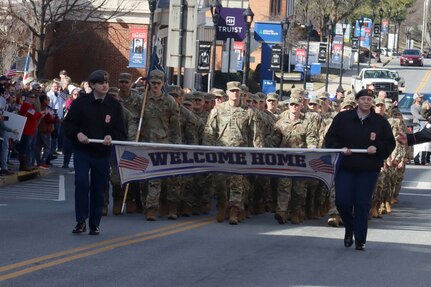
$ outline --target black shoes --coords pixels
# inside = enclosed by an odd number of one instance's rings
[[[78,222],[74,229],[73,229],[72,233],[78,234],[83,233],[86,231],[86,223],[84,222]]]
[[[365,249],[365,244],[363,243],[358,243],[358,241],[355,245],[355,249],[357,250],[364,251]]]
[[[351,247],[353,244],[353,232],[350,230],[345,229],[347,230],[345,230],[344,245],[346,247]]]
[[[90,226],[89,236],[90,235],[98,235],[100,234],[100,230],[99,227],[95,226]]]

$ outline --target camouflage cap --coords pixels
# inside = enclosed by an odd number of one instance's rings
[[[385,103],[384,99],[379,98],[375,98],[377,99],[374,99],[374,105],[378,105],[381,104],[385,105]]]
[[[184,106],[191,106],[193,104],[192,101],[188,100],[185,100],[183,103]]]
[[[302,104],[302,101],[300,97],[291,97],[289,100],[289,104],[298,104],[296,105]]]
[[[241,83],[237,81],[230,81],[232,82],[227,82],[226,87],[227,85],[227,90],[231,91],[236,90],[241,90],[240,85],[241,87]]]
[[[196,91],[192,93],[192,99],[199,99],[204,100],[204,93]]]
[[[252,100],[258,102],[260,101],[260,97],[256,94],[252,94],[249,96],[249,100]]]
[[[319,99],[315,96],[310,96],[309,99],[309,103],[312,104],[320,105],[321,104]]]
[[[240,90],[243,92],[249,92],[249,88],[244,84],[241,84],[240,86]]]
[[[221,89],[213,88],[210,92],[216,97],[226,97],[226,93]]]
[[[324,91],[322,93],[321,91],[318,95],[318,98],[321,99],[329,99],[329,93]]]
[[[305,90],[303,88],[299,87],[297,88],[293,88],[291,91],[291,97],[294,96],[299,96],[304,97],[305,93]]]
[[[269,93],[266,98],[266,100],[278,100],[278,94],[274,93]]]
[[[259,98],[260,101],[263,102],[265,101],[267,96],[266,95],[265,93],[261,92],[257,92],[256,94]]]
[[[177,85],[172,85],[168,87],[168,94],[172,95],[173,96],[181,96],[183,95],[183,91],[181,87]]]
[[[156,81],[156,80],[164,82],[164,77],[165,75],[163,71],[157,70],[152,70],[149,75],[150,81]]]
[[[350,94],[346,96],[345,97],[343,100],[343,101],[347,101],[355,103],[353,102],[355,102],[355,98],[353,94]]]
[[[132,80],[132,75],[129,73],[120,73],[119,76],[118,80],[119,82],[126,81],[130,83]]]
[[[186,96],[184,98],[186,102],[188,99],[188,101],[192,101],[193,99],[193,94],[192,93],[188,93],[184,95]]]
[[[203,92],[205,101],[213,101],[215,99],[215,95],[211,93],[204,93]]]
[[[109,74],[107,71],[101,70],[94,70],[90,75],[88,79],[89,82],[94,84],[95,83],[102,83],[106,81],[107,83],[109,80]]]
[[[344,101],[340,104],[340,108],[343,109],[344,109],[349,106],[353,108],[354,107],[354,103],[353,103],[349,101]]]
[[[109,88],[107,93],[112,95],[117,96],[119,95],[119,88],[115,87],[111,87]]]

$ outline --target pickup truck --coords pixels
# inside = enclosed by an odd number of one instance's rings
[[[351,81],[352,92],[355,94],[361,90],[366,88],[372,84],[375,88],[376,93],[382,90],[386,91],[388,98],[390,98],[394,101],[398,101],[399,91],[397,78],[393,79],[392,71],[388,69],[378,68],[363,68],[358,76],[352,76],[352,83]]]

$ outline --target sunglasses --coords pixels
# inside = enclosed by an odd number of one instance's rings
[[[151,82],[152,85],[160,85],[163,83],[159,82]]]

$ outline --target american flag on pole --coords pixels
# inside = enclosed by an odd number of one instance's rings
[[[322,172],[327,173],[334,174],[334,167],[332,163],[331,156],[332,155],[326,155],[319,158],[313,159],[309,161],[309,166],[316,172]]]
[[[149,160],[143,157],[138,156],[134,153],[126,150],[127,151],[124,151],[118,163],[118,166],[122,168],[126,168],[128,169],[145,171],[148,166],[149,162]]]
[[[6,76],[9,78],[12,78],[16,76],[17,75],[16,64],[15,62],[11,67],[11,69],[7,72]]]

